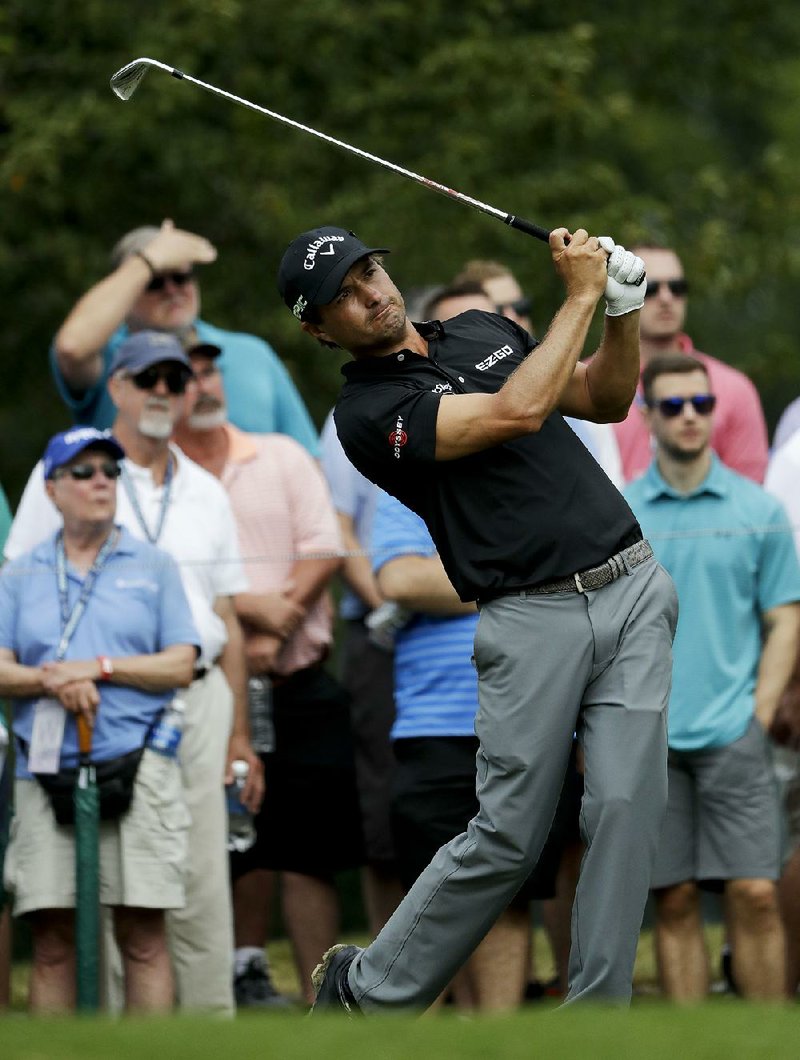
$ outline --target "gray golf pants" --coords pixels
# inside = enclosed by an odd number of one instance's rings
[[[553,819],[575,729],[582,741],[585,755],[585,791],[581,812],[581,829],[586,847],[573,909],[568,1002],[583,999],[629,1002],[638,939],[667,795],[667,706],[671,682],[672,640],[677,619],[677,598],[669,575],[652,558],[599,590],[580,593],[505,596],[483,606],[475,640],[475,660],[479,675],[477,790],[480,808],[464,833],[442,847],[377,937],[349,967],[349,985],[364,1012],[426,1007],[431,1004],[488,931],[535,865]]]

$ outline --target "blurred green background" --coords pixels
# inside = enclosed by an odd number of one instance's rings
[[[560,298],[546,247],[486,217],[339,150],[154,71],[125,105],[109,92],[108,77],[140,54],[155,58],[502,208],[547,225],[583,226],[626,243],[645,236],[677,246],[692,284],[688,328],[699,347],[747,371],[759,387],[770,426],[800,387],[797,350],[800,207],[796,121],[800,108],[800,8],[742,0],[669,0],[659,5],[511,0],[381,0],[209,1],[201,5],[185,0],[5,0],[0,11],[0,430],[3,441],[0,479],[14,502],[48,434],[68,423],[48,373],[47,353],[51,337],[76,298],[106,271],[108,249],[127,228],[167,217],[214,240],[220,259],[202,277],[204,316],[218,325],[256,333],[270,340],[289,367],[318,425],[335,398],[342,357],[305,339],[275,293],[274,276],[283,247],[297,232],[320,223],[339,223],[394,249],[390,268],[401,288],[447,281],[468,256],[496,257],[511,265],[535,300],[535,325],[543,330]]]

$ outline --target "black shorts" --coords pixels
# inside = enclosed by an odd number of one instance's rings
[[[479,812],[476,791],[476,755],[479,743],[475,736],[406,738],[395,741],[396,766],[392,815],[393,833],[401,882],[407,890],[427,866],[441,846],[466,830],[467,823]],[[553,897],[562,848],[560,840],[552,829],[536,866],[518,894],[514,903]]]
[[[254,869],[286,870],[327,879],[337,872],[364,864],[364,846],[354,764],[348,694],[325,669],[314,667],[300,671],[273,688],[275,751],[261,755],[265,771],[265,794],[262,807],[255,820],[257,840],[248,852],[230,854],[231,873],[233,880]]]
[[[372,644],[368,639],[366,629],[362,622],[353,620],[346,623],[341,649],[342,680],[351,697],[351,713],[357,778],[367,861],[391,869],[394,859],[390,815],[394,758],[390,734],[395,715],[393,690],[394,682],[394,655]]]

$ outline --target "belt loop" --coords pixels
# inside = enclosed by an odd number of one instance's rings
[[[633,572],[633,568],[628,564],[627,555],[628,549],[625,549],[615,557],[621,564],[624,568],[626,574],[630,576]]]
[[[576,588],[579,593],[585,593],[586,591],[581,580],[580,575],[577,571],[573,576],[575,582]]]

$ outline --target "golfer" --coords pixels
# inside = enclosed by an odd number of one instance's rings
[[[279,269],[279,292],[308,335],[351,352],[334,418],[343,447],[356,468],[424,518],[458,596],[480,605],[473,655],[479,676],[477,779],[479,810],[464,832],[441,849],[369,947],[337,947],[325,955],[316,973],[317,1004],[367,1013],[428,1006],[475,948],[534,867],[551,825],[576,728],[583,743],[586,765],[581,824],[586,851],[573,909],[568,1001],[630,999],[634,959],[666,797],[666,716],[677,600],[670,578],[655,560],[629,507],[561,416],[603,422],[625,418],[639,378],[639,312],[644,296],[643,262],[608,239],[558,228],[550,236],[551,257],[567,296],[539,345],[512,320],[472,310],[445,322],[411,323],[400,294],[382,265],[380,254],[344,229],[326,226],[301,234],[286,250]],[[591,362],[578,363],[597,304],[605,291],[606,311],[602,340]]]

